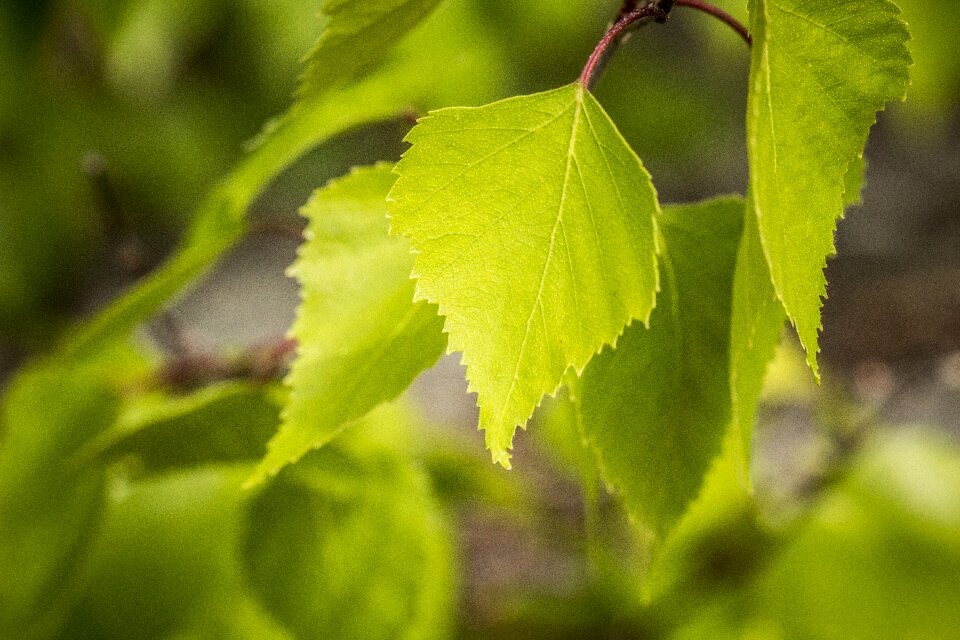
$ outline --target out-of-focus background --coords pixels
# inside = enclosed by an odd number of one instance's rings
[[[26,361],[47,351],[64,330],[92,314],[157,266],[173,250],[203,195],[243,156],[246,143],[291,103],[303,57],[321,29],[317,0],[3,0],[0,4],[0,382]],[[897,0],[911,29],[915,64],[909,99],[882,112],[867,148],[868,170],[862,204],[849,211],[837,234],[838,255],[830,263],[822,357],[826,371],[824,390],[814,393],[788,346],[778,364],[758,435],[757,480],[773,494],[802,494],[824,444],[816,422],[845,422],[844,414],[868,415],[871,423],[923,425],[952,439],[960,433],[960,3],[950,0]],[[665,204],[745,191],[744,109],[750,53],[733,31],[699,13],[678,7],[667,25],[642,28],[617,53],[596,88],[596,95],[648,168]],[[570,550],[583,542],[562,527],[580,525],[580,496],[561,464],[537,451],[537,434],[520,434],[517,470],[507,480],[484,468],[479,473],[497,505],[461,509],[458,538],[463,571],[463,637],[499,631],[498,637],[580,637],[600,619],[610,623],[601,637],[631,637],[632,616],[583,588],[590,578]],[[235,351],[280,338],[292,321],[298,291],[283,271],[293,261],[302,224],[296,212],[314,189],[356,165],[400,158],[409,120],[362,128],[326,143],[282,175],[254,205],[248,236],[208,277],[173,305],[166,318],[175,322],[178,336],[198,351]],[[473,104],[552,88],[574,80],[620,4],[614,0],[531,2],[518,0],[449,0],[401,47],[420,56],[425,73],[434,64],[458,69],[414,109]],[[474,408],[456,358],[446,358],[415,385],[414,394],[427,418],[464,446],[458,455],[483,462],[482,439],[474,433]],[[539,494],[537,516],[500,518],[498,510],[519,491]],[[745,0],[723,0],[716,3],[746,22]],[[157,329],[142,336],[161,352],[166,346]]]

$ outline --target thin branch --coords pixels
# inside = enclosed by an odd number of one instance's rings
[[[106,158],[97,151],[89,151],[82,160],[82,168],[98,201],[102,220],[106,231],[114,248],[114,260],[119,268],[130,278],[136,278],[146,273],[149,269],[145,244],[137,233],[136,226],[122,205],[120,199],[109,174]]]
[[[748,46],[752,46],[752,39],[747,28],[731,15],[718,7],[701,0],[674,0],[673,3],[677,6],[684,6],[698,10],[717,18],[735,30],[747,44]]]
[[[260,235],[282,237],[298,243],[303,241],[303,237],[304,225],[297,220],[279,219],[259,219],[253,221],[248,224],[247,234],[251,236],[258,236]]]
[[[658,8],[666,14],[670,13],[676,0],[655,0],[649,4]]]
[[[579,78],[579,83],[589,90],[595,82],[607,60],[614,50],[627,29],[635,23],[648,17],[659,22],[667,18],[668,13],[654,5],[649,5],[631,10],[622,14],[599,42],[589,58]],[[625,10],[630,5],[625,5]]]
[[[624,0],[623,5],[614,22],[618,21],[628,14],[636,10],[640,0]]]

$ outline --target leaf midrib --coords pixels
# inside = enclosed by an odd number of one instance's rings
[[[556,233],[561,224],[565,208],[571,169],[575,160],[575,147],[577,134],[580,124],[581,111],[583,110],[584,88],[578,84],[574,104],[574,118],[569,139],[563,185],[561,189],[558,214],[551,233],[547,254],[542,271],[537,293],[526,322],[524,334],[518,353],[516,364],[511,383],[500,411],[497,422],[497,426],[502,426],[505,413],[508,408],[519,378],[520,367],[529,337],[532,320],[537,308],[541,307],[542,313],[542,295],[556,240]],[[587,198],[586,189],[583,196]],[[511,428],[517,425],[510,425]]]

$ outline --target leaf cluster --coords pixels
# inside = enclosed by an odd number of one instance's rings
[[[960,457],[952,447],[894,435],[836,444],[837,473],[823,477],[791,516],[775,521],[755,495],[750,469],[753,427],[765,374],[789,321],[816,378],[820,316],[836,223],[863,186],[863,147],[879,110],[905,94],[910,63],[907,28],[890,0],[751,0],[748,9],[752,40],[745,123],[748,170],[745,193],[686,204],[662,204],[650,172],[591,89],[579,82],[491,102],[506,89],[480,77],[499,57],[483,38],[454,28],[498,12],[437,0],[324,0],[319,31],[292,107],[268,123],[225,177],[191,193],[195,211],[173,255],[90,319],[62,333],[55,350],[24,367],[3,396],[0,435],[0,636],[31,638],[435,638],[488,633],[534,637],[528,628],[598,629],[626,637],[937,637],[960,622],[931,612],[953,610],[960,555]],[[360,166],[316,189],[300,211],[307,224],[291,275],[300,286],[300,304],[288,337],[298,345],[284,382],[225,378],[191,391],[163,385],[160,362],[133,337],[250,232],[250,213],[280,176],[321,145],[365,125],[410,119],[425,110],[404,138],[410,146],[399,162]],[[402,394],[446,353],[459,353],[492,461],[510,469],[516,431],[531,422],[562,475],[583,492],[587,576],[572,596],[515,607],[512,619],[454,622],[458,573],[450,515],[483,499],[521,519],[547,511],[544,498],[463,457],[463,449],[435,435]],[[116,34],[107,65],[114,85],[149,101],[162,94],[182,60],[170,53],[138,82],[134,62],[164,47],[137,39],[146,22],[173,42],[192,42],[216,24],[216,6],[187,2],[193,31],[180,29],[164,3],[142,0],[118,20],[102,7],[93,12]],[[0,291],[1,312],[24,303],[26,270]],[[831,608],[838,586],[866,595],[860,607]],[[92,118],[93,106],[69,105]],[[549,15],[577,10],[556,4]],[[940,490],[916,490],[927,479]],[[924,601],[903,599],[916,588]],[[559,599],[564,614],[549,619]]]

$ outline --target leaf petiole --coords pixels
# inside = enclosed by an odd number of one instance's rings
[[[642,19],[651,18],[658,20],[664,20],[669,14],[654,3],[646,6],[624,12],[623,10],[616,21],[604,35],[591,54],[578,80],[579,84],[589,90],[595,83],[607,61],[612,54],[627,28]]]
[[[746,43],[748,46],[752,46],[752,39],[746,27],[731,15],[718,7],[701,0],[674,0],[673,4],[677,6],[684,6],[699,10],[720,20],[736,31]]]
[[[649,18],[657,22],[663,22],[669,17],[672,6],[684,6],[698,10],[717,18],[735,30],[748,45],[752,46],[752,39],[746,27],[727,12],[702,0],[658,0],[638,8],[636,0],[627,0],[621,9],[615,22],[604,35],[591,54],[577,82],[588,90],[592,88],[607,62],[626,33],[628,28],[641,20]]]

